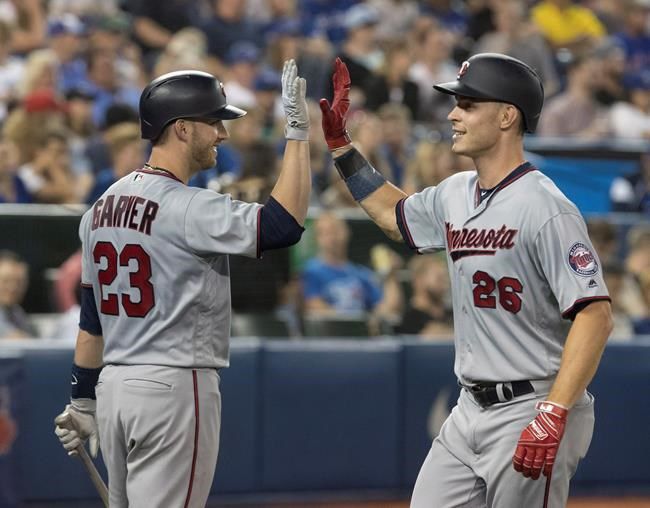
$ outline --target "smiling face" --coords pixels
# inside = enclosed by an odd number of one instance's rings
[[[507,116],[520,115],[515,107],[508,104],[480,99],[475,99],[462,96],[456,96],[456,105],[449,114],[447,118],[452,122],[453,138],[452,151],[457,154],[476,158],[489,152],[499,141],[504,128],[518,128],[521,119],[515,121],[515,126],[504,122]]]
[[[197,120],[195,121],[186,121],[192,125],[192,135],[190,143],[190,165],[198,170],[205,170],[214,167],[216,163],[217,151],[217,145],[230,137],[222,120]]]

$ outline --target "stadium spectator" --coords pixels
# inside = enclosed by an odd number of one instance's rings
[[[636,74],[627,75],[624,79],[624,86],[628,96],[628,101],[620,101],[613,105],[609,112],[610,117],[609,121],[611,125],[613,135],[618,138],[633,138],[650,140],[650,67],[645,72]]]
[[[619,212],[635,212],[650,213],[650,153],[645,153],[640,160],[640,171],[631,175],[616,177],[611,185],[609,193],[612,211]]]
[[[306,37],[301,23],[293,19],[287,19],[273,25],[266,33],[266,62],[276,71],[280,73],[285,60],[293,58],[297,63],[299,69],[309,84],[307,91],[307,97],[316,101],[323,96],[328,77],[327,73],[331,65],[333,49],[329,42],[322,37]]]
[[[532,19],[553,49],[566,48],[574,52],[587,50],[595,40],[605,35],[605,28],[591,10],[578,4],[573,0],[541,0],[532,8],[531,15]]]
[[[435,93],[431,83],[452,81],[457,75],[458,67],[451,59],[451,55],[453,40],[449,31],[443,28],[436,20],[426,19],[427,24],[417,31],[415,39],[416,47],[416,60],[409,70],[409,78],[419,86],[419,110],[414,120],[420,122],[428,122],[432,129],[441,131],[445,129],[449,130],[449,123],[446,118],[448,113],[452,109],[453,99],[445,94]]]
[[[495,30],[487,33],[480,38],[474,47],[472,54],[489,52],[506,54],[523,61],[536,70],[540,77],[544,86],[544,91],[547,98],[555,94],[559,89],[559,80],[556,70],[553,56],[546,42],[535,27],[528,21],[527,8],[524,0],[501,0],[492,2]]]
[[[650,3],[646,0],[624,0],[624,22],[622,30],[616,36],[622,44],[625,50],[626,62],[626,72],[631,73],[641,72],[650,68]]]
[[[187,69],[199,70],[207,72],[214,71],[213,66],[215,65],[208,56],[207,51],[207,40],[204,33],[195,28],[189,27],[180,30],[172,36],[169,42],[164,49],[159,55],[155,63],[153,74],[158,76],[169,72]]]
[[[13,26],[11,41],[10,46],[11,53],[23,55],[43,46],[46,34],[46,18],[42,0],[24,0],[16,1],[6,2],[7,11],[5,20],[10,22]]]
[[[389,103],[381,106],[377,112],[379,118],[382,125],[383,135],[383,140],[379,150],[388,165],[390,169],[391,181],[401,187],[406,171],[406,166],[413,155],[414,149],[413,139],[411,135],[411,118],[409,109],[401,104]]]
[[[427,16],[434,17],[446,29],[450,31],[453,35],[456,43],[460,42],[467,30],[467,16],[462,10],[462,6],[452,0],[422,0],[420,3],[421,13]]]
[[[412,294],[402,318],[401,323],[395,331],[400,334],[416,334],[428,339],[439,338],[451,340],[453,336],[453,315],[450,299],[450,283],[445,254],[414,256],[408,264]]]
[[[594,77],[598,72],[598,61],[592,52],[584,55],[574,55],[568,63],[567,68],[568,81],[566,90],[549,101],[542,113],[538,130],[539,136],[566,137],[572,137],[584,139],[597,139],[604,136],[609,132],[609,128],[606,109],[599,105],[594,96],[595,81]]]
[[[29,272],[27,263],[18,255],[10,251],[2,250],[0,254],[0,338],[7,339],[37,338],[37,331],[31,324],[21,305],[28,286],[28,280]]]
[[[314,225],[317,245],[317,256],[307,261],[303,269],[302,280],[305,313],[328,315],[363,315],[371,312],[390,320],[401,313],[403,302],[402,290],[396,276],[395,270],[391,270],[384,279],[383,289],[372,270],[368,268],[351,262],[348,257],[348,247],[350,232],[346,222],[333,212],[326,211],[320,214]],[[397,266],[399,261],[395,260],[393,264]]]
[[[358,3],[346,11],[343,19],[343,23],[346,30],[346,36],[340,48],[338,56],[348,67],[352,85],[350,96],[351,104],[361,106],[365,103],[370,82],[374,74],[379,71],[384,63],[384,55],[378,44],[376,33],[376,28],[379,21],[379,14],[375,9],[364,3]],[[326,97],[333,97],[333,90],[331,82],[331,68],[327,75]]]
[[[150,64],[146,67],[152,68],[153,63],[171,40],[174,34],[180,30],[196,24],[203,17],[208,14],[207,2],[200,0],[169,0],[165,1],[155,0],[139,0],[128,3],[129,11],[133,18],[133,32],[134,38],[142,49],[144,58]]]
[[[210,0],[212,11],[208,20],[200,24],[199,28],[205,33],[208,43],[208,53],[218,59],[223,59],[233,45],[238,42],[250,42],[259,47],[263,45],[261,25],[245,17],[245,0]]]
[[[226,55],[226,61],[229,66],[228,78],[224,80],[224,87],[229,103],[248,110],[254,108],[256,103],[255,95],[253,91],[254,80],[260,69],[259,64],[262,56],[259,49],[252,43],[248,42],[236,42],[231,46]]]
[[[47,43],[58,59],[57,90],[64,92],[70,89],[79,87],[86,80],[86,65],[81,55],[85,48],[85,27],[79,18],[71,14],[65,14],[58,18],[51,19],[48,24],[48,38]]]
[[[91,162],[87,156],[87,150],[91,136],[95,133],[95,127],[92,118],[92,108],[94,97],[91,93],[81,88],[71,88],[66,93],[66,124],[68,131],[68,142],[71,158],[71,167],[80,196],[86,196],[95,180]]]
[[[19,96],[19,87],[24,71],[24,63],[23,59],[11,54],[10,44],[12,33],[12,27],[4,21],[0,20],[0,125],[5,119],[9,110],[17,100]]]
[[[115,125],[106,131],[105,136],[108,146],[112,162],[111,166],[101,171],[97,174],[93,188],[84,201],[91,206],[111,185],[134,170],[142,167],[146,158],[144,143],[141,138],[139,124],[127,122]]]
[[[605,283],[612,299],[612,307],[614,327],[609,340],[618,341],[627,341],[633,338],[634,334],[634,323],[627,310],[623,296],[626,280],[626,273],[624,267],[618,262],[603,263],[603,271]]]
[[[605,219],[589,219],[587,222],[588,233],[598,257],[603,265],[612,265],[616,263],[619,258],[619,246],[616,227]]]
[[[385,51],[385,61],[381,68],[370,79],[367,86],[365,107],[375,112],[381,106],[389,103],[403,105],[408,108],[410,118],[416,118],[419,113],[419,86],[408,77],[408,73],[413,61],[410,48],[407,42],[403,40],[387,43]]]
[[[100,126],[106,114],[107,109],[113,104],[122,103],[137,109],[140,95],[140,90],[121,81],[118,73],[117,64],[118,59],[116,53],[112,51],[96,49],[89,52],[87,56],[87,82],[83,85],[95,96],[93,110],[93,120],[96,126]]]
[[[618,40],[612,37],[607,37],[600,40],[594,47],[593,52],[594,56],[597,60],[598,72],[593,76],[594,84],[594,96],[598,103],[608,107],[618,101],[626,100],[627,96],[624,87],[623,79],[625,71],[625,58],[624,51]]]
[[[32,93],[25,97],[21,104],[11,112],[3,126],[3,133],[5,137],[13,142],[18,149],[19,160],[21,164],[33,159],[36,151],[40,147],[42,134],[49,130],[65,130],[65,114],[66,106],[57,96],[52,89],[44,89]]]
[[[409,194],[421,191],[426,187],[435,186],[455,172],[461,170],[468,170],[473,168],[471,159],[452,153],[450,141],[442,141],[420,140],[415,148],[414,154],[409,160],[403,182],[403,190]]]
[[[418,2],[411,0],[368,0],[366,3],[373,7],[378,12],[379,22],[376,28],[376,35],[381,42],[392,42],[400,40],[406,40],[409,33],[413,25],[419,14]]]
[[[25,66],[22,79],[19,85],[19,94],[24,98],[35,92],[40,92],[46,90],[57,92],[59,81],[59,61],[57,55],[53,50],[47,48],[45,49],[40,49],[30,52],[25,61]]]
[[[27,189],[38,203],[77,203],[81,201],[77,186],[70,168],[70,154],[65,131],[59,130],[50,130],[37,137],[39,142],[33,159],[20,166],[18,170],[18,175]]]
[[[18,166],[18,150],[12,142],[4,138],[0,137],[0,204],[5,203],[31,203],[33,200],[32,196],[21,179],[17,176]]]

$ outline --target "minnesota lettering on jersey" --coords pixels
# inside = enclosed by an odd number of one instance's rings
[[[131,196],[125,195],[119,196],[116,203],[114,195],[108,195],[103,199],[99,199],[93,206],[93,216],[91,228],[94,232],[97,228],[104,227],[129,228],[150,235],[151,233],[151,224],[155,220],[159,207],[158,203],[139,196]]]
[[[480,255],[494,255],[498,249],[511,249],[514,245],[514,239],[519,230],[508,228],[505,224],[498,229],[487,229],[469,228],[455,229],[452,223],[445,222],[448,252],[454,262],[462,257]]]

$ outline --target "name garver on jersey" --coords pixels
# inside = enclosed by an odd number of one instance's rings
[[[471,228],[454,229],[454,225],[447,222],[445,224],[448,249],[453,260],[455,261],[460,258],[471,255],[494,255],[497,249],[510,249],[514,247],[514,239],[518,231],[503,225],[499,229]]]
[[[102,199],[99,199],[93,206],[93,216],[91,229],[94,230],[101,227],[108,227],[129,228],[150,235],[151,233],[151,224],[155,220],[159,206],[158,203],[139,196],[135,196],[121,195],[115,202],[115,196],[111,194]]]

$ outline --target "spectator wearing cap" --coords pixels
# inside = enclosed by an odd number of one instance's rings
[[[106,111],[112,104],[121,103],[137,108],[139,103],[140,91],[137,87],[121,82],[116,61],[117,54],[111,51],[95,49],[89,52],[87,56],[87,80],[83,85],[95,96],[93,108],[93,120],[96,126],[99,126],[104,118]]]
[[[139,115],[137,110],[130,106],[118,103],[110,106],[107,110],[98,131],[95,132],[88,141],[86,146],[85,155],[91,164],[92,172],[95,175],[112,164],[107,142],[105,136],[106,133],[111,127],[124,122],[139,123]]]
[[[281,133],[284,115],[281,98],[281,75],[269,68],[264,68],[260,70],[255,78],[253,86],[255,96],[256,106],[263,118],[262,123],[262,138],[271,141],[277,140]]]
[[[11,54],[11,49],[10,45],[12,34],[12,26],[4,21],[0,20],[0,124],[4,121],[8,113],[8,108],[19,98],[19,85],[22,79],[25,67],[23,59]]]
[[[31,203],[34,199],[23,182],[17,175],[18,167],[18,152],[16,146],[10,141],[4,138],[0,137],[0,204],[5,203]]]
[[[38,144],[33,159],[22,165],[18,170],[18,175],[27,189],[34,197],[34,202],[64,204],[79,203],[80,201],[74,178],[70,169],[70,156],[66,132],[61,130],[50,130],[36,136]]]
[[[26,95],[18,107],[14,108],[3,125],[3,135],[15,144],[18,150],[20,165],[32,159],[40,145],[40,134],[48,130],[61,130],[65,128],[65,114],[66,106],[58,97],[52,89],[41,89]]]
[[[301,74],[309,84],[307,88],[307,97],[316,101],[325,95],[324,85],[329,82],[331,77],[329,73],[333,51],[330,43],[321,37],[306,37],[303,23],[296,19],[286,18],[277,21],[267,28],[266,34],[267,52],[267,61],[275,71],[281,72],[284,61],[291,59],[296,61]]]
[[[609,112],[612,131],[613,135],[618,138],[633,138],[650,140],[650,68],[645,71],[628,75],[623,80],[625,89],[628,96],[628,101],[622,101],[618,102],[612,106]]]
[[[567,65],[567,87],[565,91],[550,100],[542,113],[538,130],[539,136],[562,137],[572,137],[584,139],[598,139],[604,137],[609,131],[608,119],[606,109],[599,105],[594,96],[596,83],[593,77],[599,72],[599,61],[592,52],[584,55],[573,55]]]
[[[88,52],[105,51],[114,55],[116,72],[119,80],[124,86],[129,86],[141,89],[147,84],[150,78],[143,62],[143,56],[140,48],[131,37],[131,18],[123,12],[117,12],[112,14],[103,15],[95,18],[89,25],[88,44]]]
[[[135,123],[123,123],[111,127],[105,134],[111,156],[112,166],[101,171],[97,176],[93,188],[85,200],[87,204],[91,205],[115,182],[142,166],[145,161],[144,143],[141,139],[139,125]]]
[[[532,20],[549,43],[553,49],[564,48],[574,51],[585,51],[597,39],[606,34],[605,28],[593,12],[589,9],[577,4],[572,0],[542,0],[532,8],[531,15]]]
[[[80,56],[85,44],[85,28],[80,19],[70,13],[57,18],[50,19],[48,25],[48,44],[58,59],[59,67],[57,88],[64,92],[71,88],[79,86],[86,78],[86,66],[84,61]]]
[[[650,68],[650,35],[649,31],[650,21],[650,1],[646,0],[624,0],[625,7],[623,29],[616,36],[624,48],[626,60],[626,72],[631,73],[641,72]]]
[[[347,33],[338,56],[346,64],[349,71],[352,85],[350,98],[352,104],[362,105],[364,103],[370,80],[375,72],[378,72],[384,63],[384,55],[378,45],[376,35],[376,27],[379,21],[378,12],[372,7],[364,3],[360,3],[353,6],[345,12],[343,23]],[[328,91],[326,96],[333,97],[333,87],[331,79],[327,79]],[[331,72],[327,75],[331,76]]]
[[[212,10],[210,18],[198,26],[206,35],[208,42],[208,53],[221,61],[235,43],[245,41],[250,42],[259,47],[263,45],[261,25],[251,20],[245,16],[245,0],[210,0]]]
[[[260,51],[253,43],[242,41],[232,45],[228,51],[226,57],[226,62],[229,67],[228,77],[224,83],[224,89],[230,103],[245,109],[255,106],[256,102],[253,87],[254,81],[259,69],[259,64],[261,57]]]

